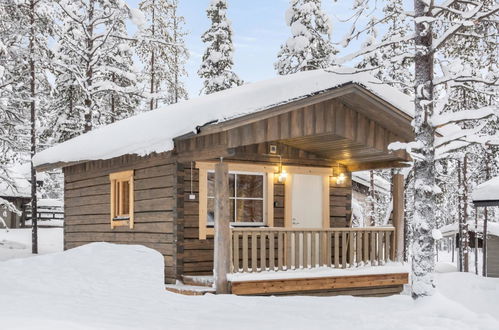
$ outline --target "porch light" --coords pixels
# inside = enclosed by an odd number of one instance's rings
[[[286,180],[287,176],[287,172],[281,170],[278,174],[278,182],[280,183],[284,183]]]
[[[339,184],[343,184],[345,182],[346,178],[345,174],[344,173],[340,173],[336,179],[336,183]]]

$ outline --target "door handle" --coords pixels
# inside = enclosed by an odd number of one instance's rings
[[[300,223],[295,219],[297,218],[292,218],[292,224],[296,224],[295,225]]]

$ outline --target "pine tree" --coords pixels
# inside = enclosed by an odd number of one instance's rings
[[[441,93],[442,86],[469,83],[473,84],[473,88],[483,90],[490,86],[498,86],[498,68],[489,71],[487,77],[469,70],[451,69],[457,63],[452,60],[449,66],[443,66],[439,72],[433,66],[450,44],[458,42],[462,36],[484,40],[485,34],[473,33],[470,29],[480,28],[497,17],[499,6],[493,3],[459,1],[461,0],[439,3],[422,0],[414,0],[414,11],[411,19],[414,24],[414,33],[409,33],[405,37],[395,36],[362,49],[339,60],[340,64],[392,45],[414,44],[414,53],[405,53],[403,47],[394,49],[401,49],[399,56],[413,56],[415,81],[414,88],[415,114],[413,122],[415,141],[404,145],[410,152],[413,159],[414,191],[414,209],[411,221],[412,283],[412,297],[417,298],[433,294],[434,288],[432,273],[434,269],[434,249],[435,245],[434,232],[436,220],[435,210],[437,196],[441,191],[436,185],[435,166],[437,158],[442,158],[465,145],[481,143],[490,144],[493,139],[480,129],[468,128],[468,122],[485,119],[494,115],[494,107],[474,107],[461,109],[450,116],[442,111],[447,103],[449,93]],[[358,38],[369,27],[357,27],[358,19],[369,12],[368,0],[355,0],[354,26],[344,39],[346,45],[350,41]],[[386,22],[386,18],[370,20],[369,25],[382,24]],[[441,136],[436,137],[437,128]]]
[[[236,74],[232,71],[234,50],[232,42],[232,31],[231,24],[226,15],[227,8],[227,4],[226,0],[213,0],[210,4],[207,10],[207,15],[211,22],[211,28],[203,34],[202,40],[207,46],[200,69],[198,70],[198,74],[204,81],[204,87],[201,92],[209,94],[227,89],[232,87],[241,85],[243,83]]]
[[[302,71],[327,68],[333,64],[334,60],[334,55],[338,52],[331,42],[332,28],[328,15],[321,9],[321,0],[290,0],[290,7],[286,13],[286,24],[291,28],[292,36],[282,45],[278,55],[278,60],[275,64],[275,68],[279,75],[284,75]]]
[[[76,135],[89,131],[95,126],[107,123],[111,119],[112,100],[110,95],[116,99],[118,94],[122,102],[115,106],[123,106],[115,113],[130,113],[130,105],[136,101],[131,101],[138,92],[136,88],[137,81],[127,53],[128,48],[125,44],[130,40],[123,23],[131,14],[129,9],[122,1],[110,0],[83,0],[76,2],[69,0],[58,0],[60,12],[59,19],[61,23],[57,35],[57,47],[60,51],[56,56],[59,60],[59,72],[64,75],[63,86],[56,86],[59,91],[68,96],[67,104],[71,103],[76,114],[65,116],[67,126],[76,126],[71,134]],[[74,91],[74,81],[78,84],[80,90]],[[116,56],[120,56],[123,61],[116,61]],[[57,114],[53,117],[59,118]]]
[[[144,65],[142,79],[147,86],[147,93],[144,93],[150,110],[157,108],[159,104],[171,104],[187,98],[187,92],[181,78],[186,75],[185,65],[188,58],[188,54],[184,39],[186,35],[183,29],[184,18],[177,15],[178,0],[142,0],[139,5],[140,10],[145,14],[147,26],[141,28],[137,34],[136,50]]]

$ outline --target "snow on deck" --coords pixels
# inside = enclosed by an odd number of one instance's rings
[[[474,202],[481,201],[486,201],[499,200],[499,177],[496,177],[480,184],[474,188],[472,194],[472,198]]]
[[[360,298],[347,296],[331,297],[242,297],[227,295],[184,296],[166,291],[163,282],[163,256],[156,251],[140,246],[95,243],[59,253],[0,262],[0,327],[6,329],[204,329],[230,330],[235,328],[245,330],[288,329],[353,329],[358,330],[399,329],[442,329],[464,330],[477,329],[486,330],[499,329],[499,279],[481,278],[472,274],[450,273],[437,275],[437,295],[414,301],[407,294],[381,298]]]
[[[380,266],[371,266],[357,267],[342,269],[337,269],[326,267],[322,267],[310,269],[302,269],[282,271],[265,271],[257,273],[236,273],[228,275],[228,280],[234,282],[250,281],[263,280],[284,279],[313,278],[325,277],[346,276],[371,275],[385,274],[406,273],[410,272],[409,264],[395,263],[387,263],[386,265]]]
[[[248,84],[205,96],[199,97],[155,110],[143,113],[94,130],[38,153],[34,158],[34,166],[64,162],[106,159],[128,154],[146,155],[155,152],[165,152],[173,149],[173,139],[184,134],[194,131],[197,126],[216,121],[221,122],[274,107],[342,86],[349,83],[358,84],[409,115],[413,114],[413,103],[410,97],[394,88],[387,85],[365,72],[355,73],[352,69],[342,68],[334,68],[335,73],[322,70],[308,71]]]

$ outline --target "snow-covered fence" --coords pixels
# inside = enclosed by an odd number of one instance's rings
[[[395,227],[367,227],[363,228],[297,229],[279,228],[233,228],[231,248],[232,272],[283,271],[293,269],[308,269],[322,267],[347,268],[368,264],[375,265],[381,265],[389,260],[393,260]]]

